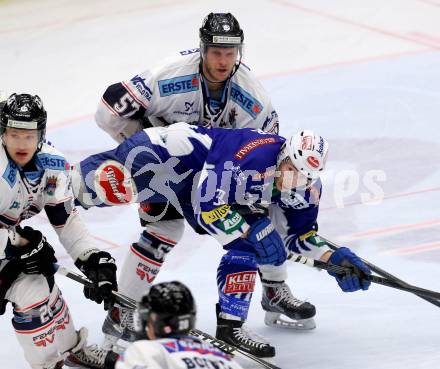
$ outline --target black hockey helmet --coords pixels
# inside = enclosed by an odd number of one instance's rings
[[[200,39],[200,51],[202,62],[207,52],[208,47],[236,48],[237,52],[236,63],[229,78],[233,76],[239,68],[243,54],[243,46],[244,34],[236,18],[230,13],[210,13],[205,18],[199,31]]]
[[[42,101],[38,95],[22,94],[13,93],[2,105],[0,115],[0,136],[5,132],[6,128],[10,128],[34,130],[38,130],[39,134],[39,143],[41,144],[44,139],[46,130],[47,114],[44,108]]]
[[[243,31],[240,27],[239,23],[235,17],[230,13],[210,13],[204,20],[202,26],[199,31],[200,33],[200,39],[202,47],[205,46],[230,47],[240,46],[243,44],[244,36]]]
[[[183,283],[176,281],[155,284],[150,290],[149,294],[143,297],[136,312],[135,324],[136,329],[140,336],[145,335],[148,323],[153,327],[155,336],[159,338],[166,337],[171,335],[186,334],[195,326],[196,314],[196,306],[192,295],[189,289]]]

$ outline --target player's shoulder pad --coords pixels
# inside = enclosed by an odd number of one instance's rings
[[[319,205],[322,193],[322,182],[320,178],[318,178],[312,185],[308,190],[308,202],[310,207],[317,206]]]
[[[252,129],[242,128],[239,132],[246,130],[242,136],[242,138],[238,144],[233,155],[233,159],[236,163],[240,163],[243,168],[261,171],[275,165],[280,148],[285,140],[283,137],[276,135],[266,133],[258,129]]]
[[[195,54],[199,54],[200,52],[200,48],[196,47],[198,48],[193,48],[185,50],[179,51],[179,55],[182,57],[185,57],[189,55]]]
[[[60,171],[65,171],[70,169],[70,164],[62,153],[54,147],[48,144],[44,143],[40,151],[36,155],[36,159],[43,169],[55,170]]]
[[[158,87],[160,97],[166,97],[177,94],[196,91],[199,89],[199,78],[200,80],[199,69],[200,58],[199,54],[191,54],[166,65],[154,74],[157,81],[157,89]]]
[[[261,99],[263,103],[264,101],[270,101],[269,95],[258,79],[252,71],[247,66],[242,63],[232,78],[232,81],[239,85],[242,88],[257,98]]]
[[[183,75],[189,71],[193,72],[198,71],[200,60],[200,55],[198,51],[190,53],[191,50],[187,50],[185,55],[180,53],[185,53],[185,51],[182,51],[167,58],[154,68],[151,70],[156,77],[160,78],[165,77],[171,75],[181,74]]]
[[[237,72],[232,76],[231,83],[231,99],[236,103],[254,119],[254,120],[260,117],[260,113],[265,110],[270,109],[271,101],[265,89],[251,72],[244,68],[240,67]]]

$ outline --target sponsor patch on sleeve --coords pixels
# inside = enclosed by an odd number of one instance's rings
[[[257,99],[252,96],[246,91],[236,84],[232,82],[231,92],[231,96],[232,100],[240,106],[244,110],[255,119],[258,115],[263,109],[262,105]]]
[[[137,189],[133,179],[131,177],[130,173],[124,165],[114,160],[107,160],[100,165],[96,171],[95,176],[95,182],[94,184],[97,195],[104,203],[112,205],[126,204],[135,202],[137,197]]]
[[[216,208],[210,211],[201,213],[201,216],[203,220],[206,224],[210,224],[218,220],[222,219],[226,217],[230,209],[230,205],[223,205],[221,206]]]
[[[158,84],[161,97],[169,96],[174,94],[178,94],[196,91],[199,89],[199,74],[190,74],[192,75],[181,76],[169,79],[163,80],[158,81]]]
[[[40,153],[36,155],[44,170],[45,169],[60,170],[65,171],[63,170],[68,170],[70,167],[69,163],[68,163],[64,157],[58,155],[54,155],[46,153]]]
[[[17,173],[17,168],[15,164],[10,161],[9,161],[7,166],[2,176],[4,180],[8,183],[11,188],[15,185]]]

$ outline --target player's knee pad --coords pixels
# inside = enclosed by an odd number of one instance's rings
[[[48,299],[53,286],[50,286],[47,279],[42,275],[35,275],[31,276],[24,274],[20,274],[18,278],[13,282],[6,294],[5,298],[13,304],[15,308],[22,310],[26,310],[30,307],[40,302]]]
[[[141,297],[146,294],[158,273],[167,255],[182,237],[184,229],[184,223],[183,219],[176,219],[174,220],[165,220],[150,224],[147,224],[138,241],[131,246],[130,251],[125,260],[122,269],[121,276],[119,280],[119,291],[140,302]]]
[[[219,294],[219,304],[221,313],[235,316],[245,320],[247,316],[252,295],[254,290],[257,271],[257,266],[254,254],[233,250],[229,250],[222,258],[217,271],[217,283]]]
[[[139,302],[143,296],[148,293],[149,289],[160,270],[163,260],[155,257],[153,252],[144,247],[140,246],[139,242],[133,244],[130,248],[129,252],[126,257],[123,264],[118,283],[118,290],[122,293]]]
[[[18,340],[24,351],[25,358],[33,368],[43,368],[47,367],[49,363],[56,363],[60,358],[60,353],[67,351],[75,345],[78,339],[69,311],[68,307],[56,285],[44,299],[35,302],[31,305],[27,305],[29,300],[24,299],[26,303],[20,306],[14,303],[14,316],[12,322]]]
[[[165,220],[150,224],[147,224],[144,231],[143,231],[139,240],[134,246],[137,251],[143,255],[152,259],[158,262],[163,262],[166,256],[180,240],[182,238],[184,230],[184,219],[176,219],[174,220]]]

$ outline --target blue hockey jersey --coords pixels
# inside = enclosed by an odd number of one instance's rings
[[[268,214],[289,248],[294,248],[294,242],[298,236],[312,229],[316,222],[318,212],[321,184],[319,180],[306,190],[280,193],[274,186],[278,153],[285,140],[283,137],[254,129],[231,130],[218,128],[207,128],[191,126],[185,123],[177,123],[168,127],[149,128],[132,136],[115,149],[88,157],[80,163],[80,173],[83,181],[79,198],[83,205],[107,206],[135,202],[169,202],[183,213],[192,226],[200,226],[213,236],[225,247],[241,237],[257,218]],[[312,252],[313,257],[318,255],[311,250],[294,250],[304,252]],[[85,195],[94,200],[86,204]]]

